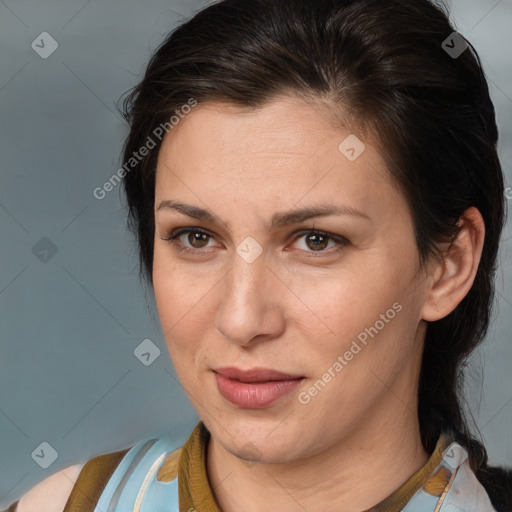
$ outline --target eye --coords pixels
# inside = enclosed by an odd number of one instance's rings
[[[197,228],[191,227],[189,228],[185,228],[172,232],[169,236],[161,238],[162,240],[170,243],[176,246],[178,250],[189,252],[199,252],[199,250],[207,247],[208,239],[213,236],[207,232]],[[182,240],[183,237],[190,246],[189,248]],[[186,237],[183,235],[189,235]]]
[[[169,236],[160,238],[174,245],[178,250],[193,253],[201,253],[202,249],[209,248],[208,244],[209,240],[213,235],[201,229],[192,227],[182,228],[172,232]],[[346,238],[314,229],[300,231],[293,241],[304,238],[304,245],[301,251],[308,253],[331,253],[332,251],[327,251],[330,241],[332,244],[330,249],[334,248],[334,252],[349,244],[349,242]]]
[[[305,231],[301,232],[298,237],[294,239],[294,241],[303,239],[303,247],[301,250],[312,253],[331,253],[332,251],[327,251],[330,242],[332,243],[330,247],[331,249],[334,247],[334,252],[349,244],[346,238],[321,231],[313,229]]]

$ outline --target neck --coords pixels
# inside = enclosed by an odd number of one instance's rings
[[[256,463],[252,466],[230,453],[210,437],[207,453],[207,474],[215,496],[223,512],[260,512],[278,509],[282,512],[295,511],[301,509],[311,512],[357,512],[370,508],[389,496],[426,463],[429,457],[422,446],[415,408],[392,408],[392,403],[398,399],[389,393],[388,400],[384,400],[378,411],[372,410],[371,421],[359,423],[356,428],[327,450],[310,457],[283,463]]]

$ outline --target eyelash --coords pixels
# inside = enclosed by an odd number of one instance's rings
[[[308,257],[318,257],[324,254],[330,254],[338,251],[349,244],[349,242],[346,238],[322,231],[314,229],[314,228],[298,231],[293,241],[295,241],[305,235],[319,235],[327,238],[335,242],[339,246],[334,248],[334,251],[330,250],[312,251],[302,251],[308,254]],[[202,249],[190,248],[183,245],[178,239],[182,235],[190,233],[199,233],[207,236],[213,238],[212,234],[202,229],[193,227],[186,228],[180,228],[171,232],[167,237],[163,237],[160,239],[173,245],[181,252],[199,254],[204,251],[209,249]]]

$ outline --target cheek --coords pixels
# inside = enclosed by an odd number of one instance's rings
[[[322,320],[315,319],[310,313],[301,317],[300,329],[305,349],[297,351],[308,355],[304,361],[314,381],[319,378],[319,390],[326,383],[327,392],[318,393],[315,400],[318,407],[330,408],[333,401],[342,406],[344,411],[351,407],[358,408],[375,393],[386,388],[384,383],[391,382],[411,359],[414,349],[415,331],[417,327],[418,304],[414,281],[411,274],[400,272],[395,268],[382,266],[380,272],[376,266],[368,266],[365,271],[348,274],[335,280],[319,281],[311,288],[304,287],[303,299]],[[317,390],[309,388],[304,390],[309,397],[309,390],[314,394]],[[308,323],[306,318],[313,319],[313,323]]]
[[[155,244],[153,267],[153,285],[157,307],[164,328],[169,329],[180,322],[186,321],[188,315],[197,307],[207,294],[213,283],[207,272],[197,272],[200,267],[180,264],[176,257],[172,257],[171,248],[166,245],[162,247],[162,242]]]
[[[404,271],[399,279],[397,273],[393,267],[368,262],[334,273],[300,278],[296,278],[292,288],[299,301],[294,300],[298,305],[293,316],[300,324],[302,330],[316,331],[316,338],[324,345],[335,343],[334,349],[343,348],[343,344],[354,337],[366,328],[375,324],[383,314],[394,318],[398,306],[392,307],[397,301],[401,303],[408,292],[407,278]]]
[[[187,353],[194,354],[196,346],[203,337],[205,326],[210,320],[205,310],[208,292],[212,285],[205,276],[204,280],[172,264],[168,265],[161,259],[159,253],[155,251],[153,275],[153,286],[157,308],[161,326],[170,354],[171,358],[180,357]]]

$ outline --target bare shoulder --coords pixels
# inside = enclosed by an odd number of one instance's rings
[[[76,481],[85,463],[68,467],[48,477],[32,488],[20,498],[16,512],[63,512],[64,508]]]

